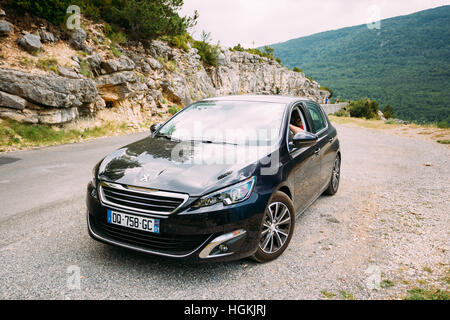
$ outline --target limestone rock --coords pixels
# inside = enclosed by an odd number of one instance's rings
[[[32,34],[27,34],[20,38],[18,39],[18,43],[22,48],[28,52],[35,52],[41,50],[42,46],[41,40],[39,36]]]
[[[124,71],[131,71],[135,69],[135,63],[129,58],[125,56],[123,56],[118,59],[107,60],[107,61],[102,62],[102,66],[104,70],[108,73],[112,73]]]
[[[9,36],[13,31],[13,25],[6,21],[0,21],[0,36]]]
[[[0,118],[6,118],[14,120],[19,122],[35,124],[39,122],[38,114],[37,111],[33,110],[23,109],[25,110],[20,110],[0,107]]]
[[[70,79],[58,76],[54,76],[31,74],[26,73],[21,71],[5,69],[0,68],[0,91],[15,95],[23,98],[35,104],[57,108],[67,108],[79,106],[93,102],[96,98],[98,93],[95,85],[93,81],[89,79]]]
[[[47,124],[57,124],[66,123],[73,120],[78,117],[79,113],[78,114],[78,110],[75,106],[71,108],[61,109],[51,109],[39,112],[38,118],[40,123]]]
[[[83,50],[84,48],[84,43],[87,38],[87,34],[86,33],[82,28],[79,28],[74,30],[71,36],[69,43],[71,46],[78,50]]]
[[[60,75],[67,78],[76,79],[80,79],[81,77],[78,73],[68,68],[62,66],[58,66],[58,71],[59,75]]]
[[[39,31],[39,35],[42,42],[47,43],[56,43],[58,40],[56,36],[53,33],[49,32],[48,32],[44,29],[40,29]]]
[[[146,86],[141,88],[136,88],[137,78],[135,73],[131,71],[124,71],[98,77],[95,79],[98,91],[102,98],[106,101],[117,101],[122,100],[128,98],[134,94],[137,90],[145,90]]]
[[[20,97],[3,92],[0,91],[0,107],[4,107],[9,108],[22,110],[23,109],[27,106],[27,101],[24,99]]]

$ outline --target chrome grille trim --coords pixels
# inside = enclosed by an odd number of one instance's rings
[[[174,213],[182,206],[186,203],[189,197],[187,194],[176,193],[172,192],[166,192],[157,190],[141,188],[141,187],[126,186],[119,184],[101,181],[99,184],[99,193],[102,204],[118,209],[124,209],[129,211],[147,214],[153,214],[166,216]],[[109,195],[105,195],[105,191],[103,187],[114,189],[114,191],[106,190],[107,193],[114,193],[118,196],[124,196],[137,200],[135,201],[118,198],[118,201],[128,203],[131,205],[125,205],[113,202],[114,196]],[[149,210],[135,207],[133,204],[144,206],[158,207],[164,209],[171,209],[176,205],[174,209],[169,212],[167,211]],[[180,199],[181,202],[178,206],[176,201],[164,198]],[[126,191],[126,193],[122,193],[119,191]],[[145,195],[148,197],[141,196],[139,195]],[[143,200],[143,202],[139,202],[139,200]],[[148,203],[153,201],[153,204]]]

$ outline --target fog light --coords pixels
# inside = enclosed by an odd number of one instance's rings
[[[91,192],[91,196],[96,199],[97,199],[97,191],[94,187]]]
[[[228,250],[228,246],[224,244],[221,244],[219,247],[219,249],[221,252],[226,253]]]

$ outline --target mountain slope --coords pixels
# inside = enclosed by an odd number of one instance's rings
[[[325,32],[272,45],[275,50],[275,55],[281,58],[284,64],[289,67],[298,66],[308,75],[334,90],[335,96],[344,99],[357,99],[366,96],[380,101],[383,105],[390,104],[399,118],[420,121],[437,121],[446,120],[450,124],[450,5],[420,12],[410,15],[381,20],[381,29],[370,29],[364,25]]]

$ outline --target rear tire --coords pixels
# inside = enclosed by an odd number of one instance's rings
[[[257,251],[252,257],[252,259],[258,262],[263,263],[271,261],[279,257],[287,248],[294,232],[295,222],[295,213],[292,201],[284,192],[277,191],[270,201],[266,209],[265,213]]]
[[[338,190],[340,181],[340,173],[341,173],[340,169],[341,163],[341,159],[339,154],[337,154],[334,163],[331,175],[330,182],[328,187],[324,192],[325,195],[327,195],[331,196],[336,194]]]

